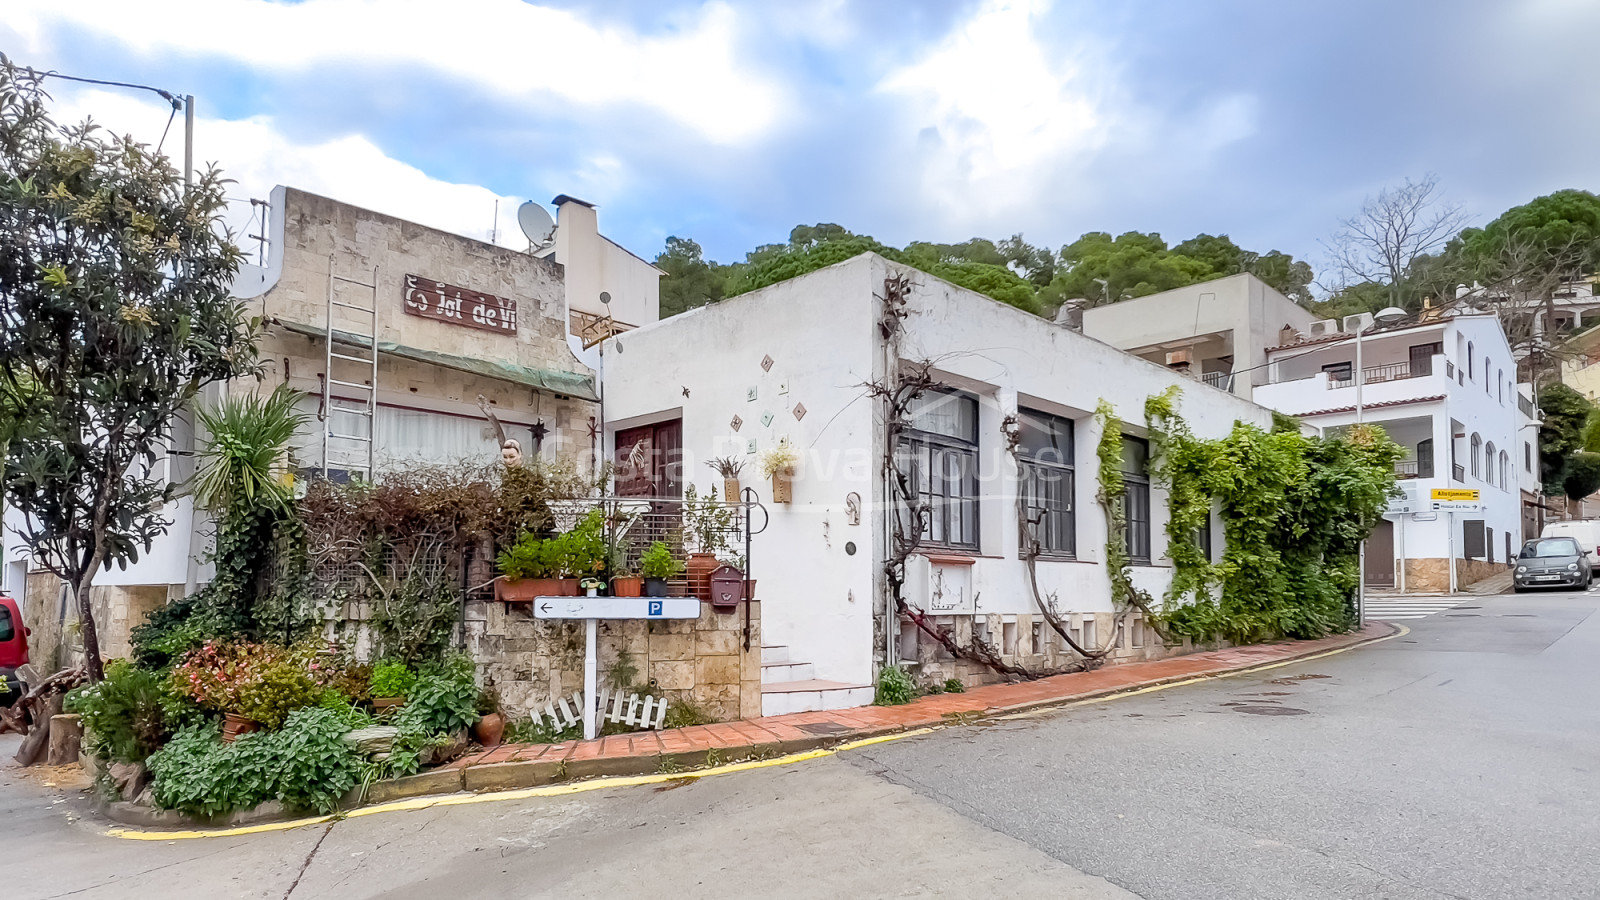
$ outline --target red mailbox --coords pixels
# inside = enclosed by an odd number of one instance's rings
[[[736,567],[729,565],[721,565],[711,572],[709,577],[710,589],[710,602],[713,607],[719,609],[729,609],[736,608],[744,596],[744,574]]]

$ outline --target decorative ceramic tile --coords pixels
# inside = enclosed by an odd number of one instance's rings
[[[742,418],[736,414],[729,423],[734,432],[737,432],[741,429],[743,422]]]
[[[757,386],[752,385],[752,386],[747,387],[747,401],[756,401],[758,394]]]
[[[753,454],[757,452],[757,442],[754,438],[747,441],[747,448],[746,450],[747,454]]]
[[[789,395],[789,384],[788,379],[784,379],[779,383],[778,393],[781,395]]]
[[[802,420],[806,413],[806,409],[802,403],[797,403],[793,409],[792,412],[796,420]]]
[[[763,426],[770,426],[775,418],[773,413],[769,410],[763,412],[761,419]]]
[[[768,355],[765,354],[761,362],[761,366],[764,371],[770,372],[775,361]]]

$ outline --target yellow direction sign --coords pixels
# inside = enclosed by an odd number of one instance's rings
[[[1431,489],[1431,499],[1439,501],[1478,501],[1481,493],[1476,489],[1436,489]]]

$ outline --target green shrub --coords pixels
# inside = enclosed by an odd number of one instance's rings
[[[554,722],[540,717],[530,717],[509,722],[505,734],[505,740],[510,743],[545,744],[578,739],[582,737],[582,723],[576,723],[564,729],[556,729]]]
[[[881,670],[876,688],[875,705],[885,706],[907,704],[917,697],[916,686],[904,668],[897,666],[890,666]]]
[[[960,678],[952,677],[945,680],[943,684],[944,691],[948,693],[965,693],[965,684]]]
[[[604,568],[607,555],[604,514],[597,509],[589,512],[569,531],[552,537],[542,538],[530,532],[524,532],[510,549],[500,553],[496,561],[501,574],[513,581],[530,578],[579,577],[593,574]]]
[[[664,720],[663,728],[678,728],[715,723],[717,720],[707,714],[691,703],[680,701],[674,701],[669,704]]]
[[[640,569],[643,577],[655,579],[670,579],[675,577],[685,569],[683,563],[673,557],[671,551],[664,542],[655,541],[642,556]]]
[[[167,695],[164,677],[155,673],[139,669],[124,661],[114,661],[107,665],[104,681],[75,689],[65,699],[65,709],[80,716],[86,732],[92,736],[91,752],[98,758],[127,763],[140,763],[159,748],[171,733],[164,707]]]
[[[261,667],[254,678],[240,690],[236,712],[270,730],[279,729],[295,710],[318,705],[324,690],[316,684],[308,670],[304,659],[292,654],[273,659]]]
[[[282,730],[244,734],[231,744],[221,742],[214,727],[185,728],[147,761],[154,780],[152,794],[158,806],[202,816],[212,816],[252,807],[274,798],[294,807],[325,813],[333,811],[343,795],[356,785],[362,763],[343,738],[348,729],[335,711],[321,708],[305,708],[291,714]]]
[[[370,681],[370,694],[374,697],[406,697],[418,679],[416,674],[402,662],[378,662],[372,667]]]
[[[468,657],[456,656],[421,673],[407,695],[407,703],[396,713],[394,724],[403,731],[427,735],[452,734],[473,724],[479,717],[477,711],[478,689],[473,678],[473,664]]]

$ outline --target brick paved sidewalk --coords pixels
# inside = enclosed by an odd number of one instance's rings
[[[604,775],[633,775],[675,771],[749,757],[794,753],[851,740],[974,717],[995,715],[1071,702],[1186,679],[1216,675],[1294,659],[1368,642],[1395,633],[1392,625],[1374,622],[1361,632],[1311,641],[1287,641],[1114,666],[1020,683],[991,685],[956,694],[929,695],[902,706],[796,713],[735,722],[605,737],[597,740],[531,745],[509,744],[465,756],[438,770],[374,785],[372,801],[461,790],[480,791],[530,787],[563,780]]]

